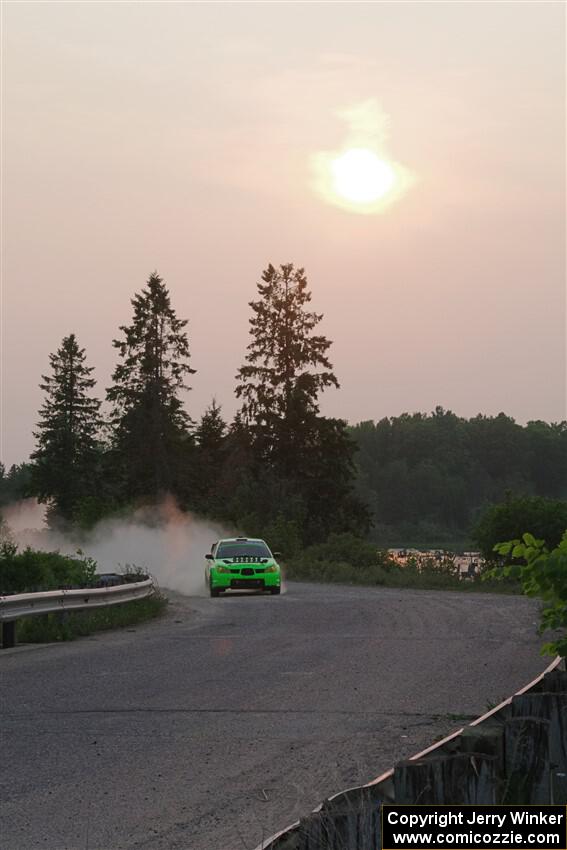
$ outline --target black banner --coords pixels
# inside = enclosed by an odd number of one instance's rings
[[[520,806],[459,806],[455,805],[439,806],[418,806],[382,804],[381,814],[383,850],[488,850],[527,850],[532,847],[541,850],[567,850],[567,809],[566,805]]]

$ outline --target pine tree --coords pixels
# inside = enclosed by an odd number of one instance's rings
[[[112,419],[114,430],[113,447],[123,498],[156,497],[168,491],[181,496],[189,451],[193,443],[189,430],[191,421],[179,397],[181,391],[191,389],[185,383],[187,376],[196,372],[189,365],[190,356],[188,338],[185,330],[188,321],[178,319],[171,305],[169,293],[161,278],[155,273],[150,276],[145,288],[131,300],[134,310],[132,324],[120,327],[124,338],[112,341],[121,359],[113,374],[113,385],[107,390],[107,398],[113,404]]]
[[[31,496],[31,486],[32,464],[28,462],[17,464],[12,464],[7,472],[4,463],[0,462],[0,507]]]
[[[32,476],[32,489],[40,501],[50,505],[49,518],[52,525],[61,519],[71,521],[81,500],[96,487],[96,477],[100,454],[99,435],[101,423],[99,413],[100,401],[88,394],[96,384],[91,375],[94,369],[85,364],[85,350],[80,348],[75,335],[71,334],[63,339],[59,350],[50,356],[51,374],[42,378],[41,389],[46,393],[36,433],[37,447],[31,456],[33,461]]]
[[[313,333],[323,316],[306,310],[311,298],[303,268],[295,269],[293,264],[281,265],[277,270],[271,263],[262,275],[262,282],[258,283],[259,300],[250,303],[253,313],[250,323],[251,342],[248,346],[247,362],[237,373],[236,396],[243,399],[241,411],[243,421],[253,430],[258,450],[287,470],[296,467],[306,435],[319,411],[318,396],[321,391],[330,386],[340,387],[326,353],[331,344],[324,336]]]
[[[221,415],[221,408],[217,403],[214,397],[211,403],[201,418],[199,425],[195,432],[195,438],[200,451],[209,453],[212,456],[217,456],[221,453],[223,445],[225,441],[227,426]]]
[[[221,408],[213,397],[212,402],[203,415],[195,432],[195,438],[197,445],[195,492],[193,502],[194,506],[199,512],[219,516],[222,508],[222,489],[221,475],[226,457],[227,441],[227,426],[221,414]]]
[[[330,386],[340,387],[327,355],[331,342],[315,331],[323,315],[307,310],[311,299],[304,270],[288,264],[276,268],[270,264],[258,284],[259,300],[250,303],[253,312],[246,364],[238,370],[236,394],[242,401],[240,426],[249,430],[256,459],[256,497],[252,511],[266,522],[280,514],[300,526],[307,540],[324,540],[330,531],[353,530],[364,533],[368,525],[368,512],[353,494],[355,445],[347,434],[345,422],[319,416],[319,393]]]

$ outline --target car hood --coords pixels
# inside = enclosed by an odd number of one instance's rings
[[[265,568],[276,565],[277,567],[277,562],[272,558],[264,560],[257,558],[247,558],[237,557],[235,558],[226,558],[214,559],[213,564],[215,566],[232,566],[237,567],[248,566],[252,566],[256,568],[263,567]]]

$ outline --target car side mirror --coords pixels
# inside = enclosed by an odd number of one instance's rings
[[[273,556],[276,557],[274,558],[281,557],[282,553],[278,551],[277,552],[273,552]]]
[[[213,555],[211,553],[207,553],[205,556],[206,559],[209,560],[214,560]]]

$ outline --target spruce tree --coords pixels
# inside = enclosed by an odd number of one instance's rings
[[[296,468],[309,431],[319,411],[318,394],[329,386],[339,386],[326,353],[331,344],[325,337],[314,332],[323,316],[307,309],[311,299],[304,270],[289,264],[281,265],[277,270],[271,263],[262,275],[262,280],[257,286],[260,298],[250,303],[253,313],[250,323],[251,340],[245,364],[238,370],[236,395],[243,400],[241,411],[243,421],[252,429],[258,450],[286,470]]]
[[[193,443],[190,433],[191,421],[178,394],[188,389],[186,377],[196,371],[189,366],[190,353],[185,320],[178,319],[171,305],[170,295],[161,278],[155,273],[150,276],[145,288],[132,299],[133,319],[130,325],[120,327],[123,337],[112,342],[121,358],[113,374],[113,385],[107,390],[107,398],[112,404],[113,450],[122,498],[157,497],[168,492],[181,497],[184,488],[189,452]]]
[[[222,488],[221,475],[226,457],[227,439],[227,426],[221,414],[221,408],[213,397],[212,402],[203,415],[195,431],[195,438],[197,446],[195,489],[194,508],[201,512],[219,516],[222,511]]]
[[[98,462],[100,457],[99,434],[101,423],[99,415],[100,401],[89,394],[95,385],[95,379],[91,377],[94,368],[85,364],[85,350],[80,348],[75,335],[71,334],[63,339],[60,347],[55,354],[50,355],[51,374],[43,377],[40,387],[45,393],[45,399],[40,411],[40,419],[35,433],[37,447],[31,456],[33,463],[31,488],[40,501],[50,505],[48,516],[50,524],[56,524],[59,520],[72,521],[82,499],[95,490]]]
[[[254,509],[257,515],[262,511],[266,522],[281,514],[300,525],[305,539],[322,541],[331,530],[366,532],[368,524],[368,512],[353,494],[355,445],[348,436],[345,421],[319,416],[319,394],[328,387],[340,387],[327,354],[331,341],[315,331],[323,316],[308,309],[311,299],[304,270],[287,263],[277,268],[270,264],[258,284],[259,299],[250,303],[253,313],[250,323],[251,338],[245,364],[238,370],[236,394],[243,402],[240,412],[241,424],[249,430],[256,459],[257,498]]]

